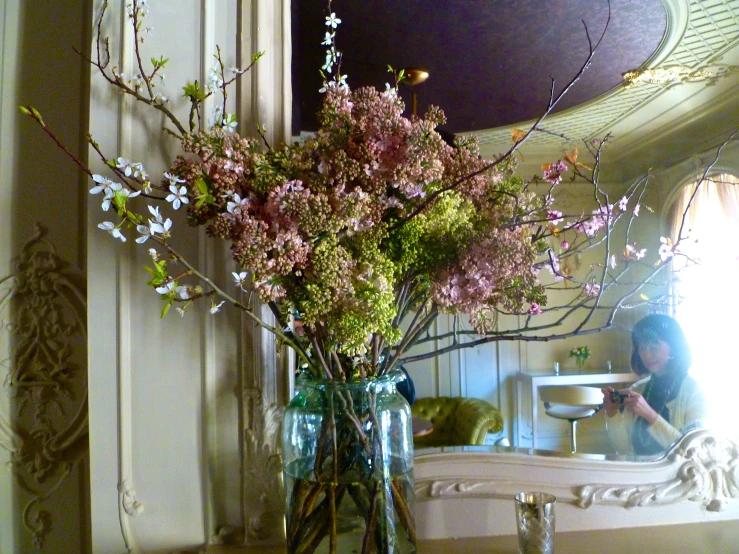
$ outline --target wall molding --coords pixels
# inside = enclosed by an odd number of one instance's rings
[[[16,482],[30,497],[23,509],[22,520],[36,547],[41,549],[53,524],[53,513],[44,507],[44,503],[54,495],[87,453],[88,422],[86,350],[86,307],[84,278],[81,271],[60,258],[44,227],[37,223],[34,233],[23,246],[11,274],[0,280],[0,331],[8,334],[10,349],[8,357],[4,358],[3,403],[0,412],[0,444],[11,452],[11,468]]]
[[[282,467],[280,433],[283,409],[289,400],[293,388],[292,371],[294,356],[289,352],[277,350],[272,334],[252,325],[243,325],[242,400],[241,404],[243,445],[242,466],[243,485],[242,489],[243,517],[246,543],[272,542],[284,540],[284,495],[282,485]],[[291,39],[290,26],[291,12],[289,0],[252,0],[240,3],[242,45],[241,60],[249,60],[257,51],[266,51],[265,55],[241,83],[241,120],[243,129],[253,129],[258,125],[265,125],[267,142],[274,146],[289,142],[291,134]],[[266,305],[256,307],[257,315],[268,323],[274,324],[274,317]]]

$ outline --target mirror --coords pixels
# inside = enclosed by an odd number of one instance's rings
[[[607,31],[591,65],[542,125],[545,131],[532,134],[520,148],[518,173],[527,177],[541,174],[541,167],[579,149],[581,163],[592,166],[583,141],[599,140],[612,133],[602,156],[601,186],[615,199],[650,169],[653,176],[650,188],[641,201],[644,206],[633,235],[651,248],[654,263],[660,236],[667,236],[668,211],[678,189],[699,177],[719,146],[739,123],[739,114],[731,92],[737,88],[735,34],[739,22],[726,6],[705,7],[675,0],[645,2],[612,0]],[[477,136],[483,157],[490,158],[511,148],[511,128],[528,129],[547,106],[551,88],[555,97],[577,72],[588,53],[588,38],[595,45],[608,20],[608,4],[569,0],[556,15],[536,10],[533,2],[480,2],[429,11],[422,2],[405,2],[402,10],[378,7],[370,12],[351,2],[335,0],[331,7],[343,21],[337,31],[337,49],[342,52],[342,69],[352,87],[371,85],[381,88],[393,79],[386,68],[422,67],[431,74],[424,83],[398,88],[409,109],[415,100],[420,115],[430,103],[440,105],[449,117],[444,132]],[[595,376],[613,372],[629,380],[630,328],[654,306],[645,306],[618,313],[610,331],[551,342],[498,342],[406,365],[419,396],[472,396],[485,399],[500,409],[506,421],[504,431],[489,440],[505,439],[518,447],[533,448],[534,434],[540,432],[537,448],[568,449],[567,424],[548,419],[539,405],[538,421],[516,390],[521,375],[546,376],[558,362],[562,375]],[[321,77],[316,69],[323,62],[323,3],[293,0],[293,131],[296,136],[314,129],[310,116],[319,106]],[[602,430],[602,416],[580,426],[583,451],[607,452],[609,445]],[[565,183],[557,198],[576,214],[589,199],[590,189],[585,184]],[[739,174],[733,143],[726,148],[715,169]],[[587,345],[593,353],[581,370],[568,355],[570,349]],[[572,257],[566,270],[586,275],[593,260]],[[436,331],[442,334],[463,323],[439,319]]]

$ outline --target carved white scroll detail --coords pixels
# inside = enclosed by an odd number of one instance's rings
[[[590,484],[577,488],[578,505],[584,509],[596,504],[614,504],[629,508],[640,506],[665,505],[685,501],[701,502],[708,511],[722,511],[730,501],[739,497],[739,448],[731,441],[716,436],[707,431],[692,434],[673,451],[672,455],[685,461],[680,465],[675,478],[659,483],[643,485],[622,485]]]

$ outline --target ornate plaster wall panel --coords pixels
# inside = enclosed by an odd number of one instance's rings
[[[0,414],[0,444],[11,452],[11,468],[17,484],[25,492],[17,498],[23,499],[22,521],[35,546],[41,550],[49,534],[70,513],[59,514],[59,490],[86,462],[88,451],[88,435],[85,284],[81,271],[60,258],[43,227],[38,226],[35,233],[22,248],[12,274],[0,279],[0,331],[7,334],[10,351],[0,358],[0,370],[4,376]]]

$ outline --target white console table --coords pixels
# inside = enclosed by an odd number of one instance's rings
[[[538,388],[544,386],[585,385],[619,385],[622,389],[639,379],[634,373],[573,374],[561,373],[557,375],[551,372],[538,374],[519,372],[515,378],[515,406],[517,422],[517,429],[514,435],[514,446],[520,446],[519,441],[522,427],[521,416],[522,398],[528,398],[531,406],[532,448],[537,449]]]

